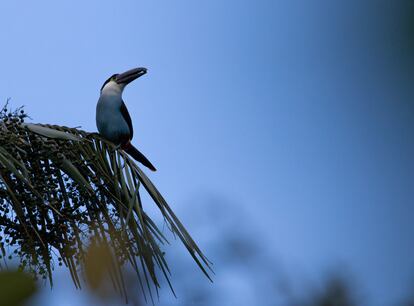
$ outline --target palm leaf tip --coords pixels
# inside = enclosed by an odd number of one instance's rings
[[[115,150],[114,145],[108,142],[95,133],[88,133],[78,129],[59,126],[27,124],[23,122],[26,116],[23,112],[8,114],[4,110],[0,112],[0,231],[2,239],[0,243],[2,256],[9,257],[7,249],[12,249],[20,261],[20,268],[30,272],[36,277],[52,280],[52,273],[56,263],[67,267],[76,286],[81,288],[80,271],[84,270],[84,263],[87,256],[90,237],[107,245],[114,254],[113,267],[111,278],[121,293],[125,294],[122,268],[126,265],[132,266],[136,272],[140,282],[145,282],[151,297],[151,291],[159,286],[158,274],[162,274],[170,285],[169,269],[161,246],[167,241],[162,232],[144,211],[142,206],[139,187],[142,185],[152,198],[174,234],[179,237],[197,264],[210,280],[211,264],[203,254],[157,189],[141,169],[124,152]]]

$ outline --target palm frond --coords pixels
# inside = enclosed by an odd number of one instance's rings
[[[169,270],[162,247],[167,241],[162,232],[146,213],[143,208],[140,194],[142,185],[157,206],[172,232],[179,237],[186,248],[205,275],[210,279],[208,271],[211,265],[155,186],[133,160],[122,151],[116,150],[115,146],[95,133],[88,133],[78,129],[52,125],[29,124],[23,123],[24,113],[16,113],[7,116],[3,110],[0,114],[0,235],[3,239],[0,243],[2,256],[12,258],[13,254],[20,260],[20,267],[38,277],[49,279],[52,286],[52,274],[57,256],[58,265],[65,265],[69,270],[76,287],[82,287],[80,273],[87,256],[88,244],[92,236],[94,241],[106,244],[114,256],[110,272],[115,285],[124,291],[122,267],[129,263],[137,273],[140,281],[144,280],[151,296],[151,287],[159,287],[158,273],[164,275],[170,285]]]

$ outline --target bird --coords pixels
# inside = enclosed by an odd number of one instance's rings
[[[153,171],[157,170],[152,164],[137,148],[132,145],[131,141],[133,137],[133,128],[132,121],[127,108],[123,100],[122,95],[123,91],[128,84],[147,73],[147,69],[142,67],[138,67],[119,74],[114,74],[105,81],[102,86],[96,108],[96,124],[100,135],[107,140],[115,144],[117,149],[121,148],[123,150],[131,156],[137,161]]]

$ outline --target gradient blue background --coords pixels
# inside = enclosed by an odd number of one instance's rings
[[[220,211],[220,201],[228,202],[232,212],[241,210],[245,213],[237,220],[230,220],[236,234],[242,227],[264,245],[267,253],[285,267],[285,273],[299,275],[315,281],[329,267],[343,264],[354,275],[368,305],[390,305],[408,293],[414,276],[414,150],[413,21],[413,4],[409,1],[325,1],[289,0],[131,1],[21,1],[1,1],[0,36],[0,100],[5,102],[9,96],[14,107],[23,105],[35,122],[59,124],[95,131],[95,107],[101,84],[109,75],[138,66],[148,67],[150,73],[128,87],[124,94],[136,131],[134,142],[160,170],[150,176],[197,239],[212,261],[221,262],[218,254],[208,247],[208,241],[218,228],[216,222],[209,222],[210,229],[199,230],[198,224],[207,224],[207,215],[198,212],[211,204]],[[92,305],[85,293],[74,290],[67,273],[59,270],[55,290],[45,289],[38,299],[39,305]],[[237,272],[221,273],[226,267],[216,265],[216,284],[211,288],[228,288],[225,305],[253,305],[257,299],[239,280]],[[183,251],[184,263],[195,282],[207,282]],[[174,299],[165,293],[163,300]]]

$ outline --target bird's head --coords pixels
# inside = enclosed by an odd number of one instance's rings
[[[111,88],[115,90],[119,90],[122,92],[126,85],[147,73],[147,69],[145,68],[139,67],[141,68],[135,68],[119,74],[115,74],[108,78],[104,83],[101,88],[101,92],[106,88]]]

